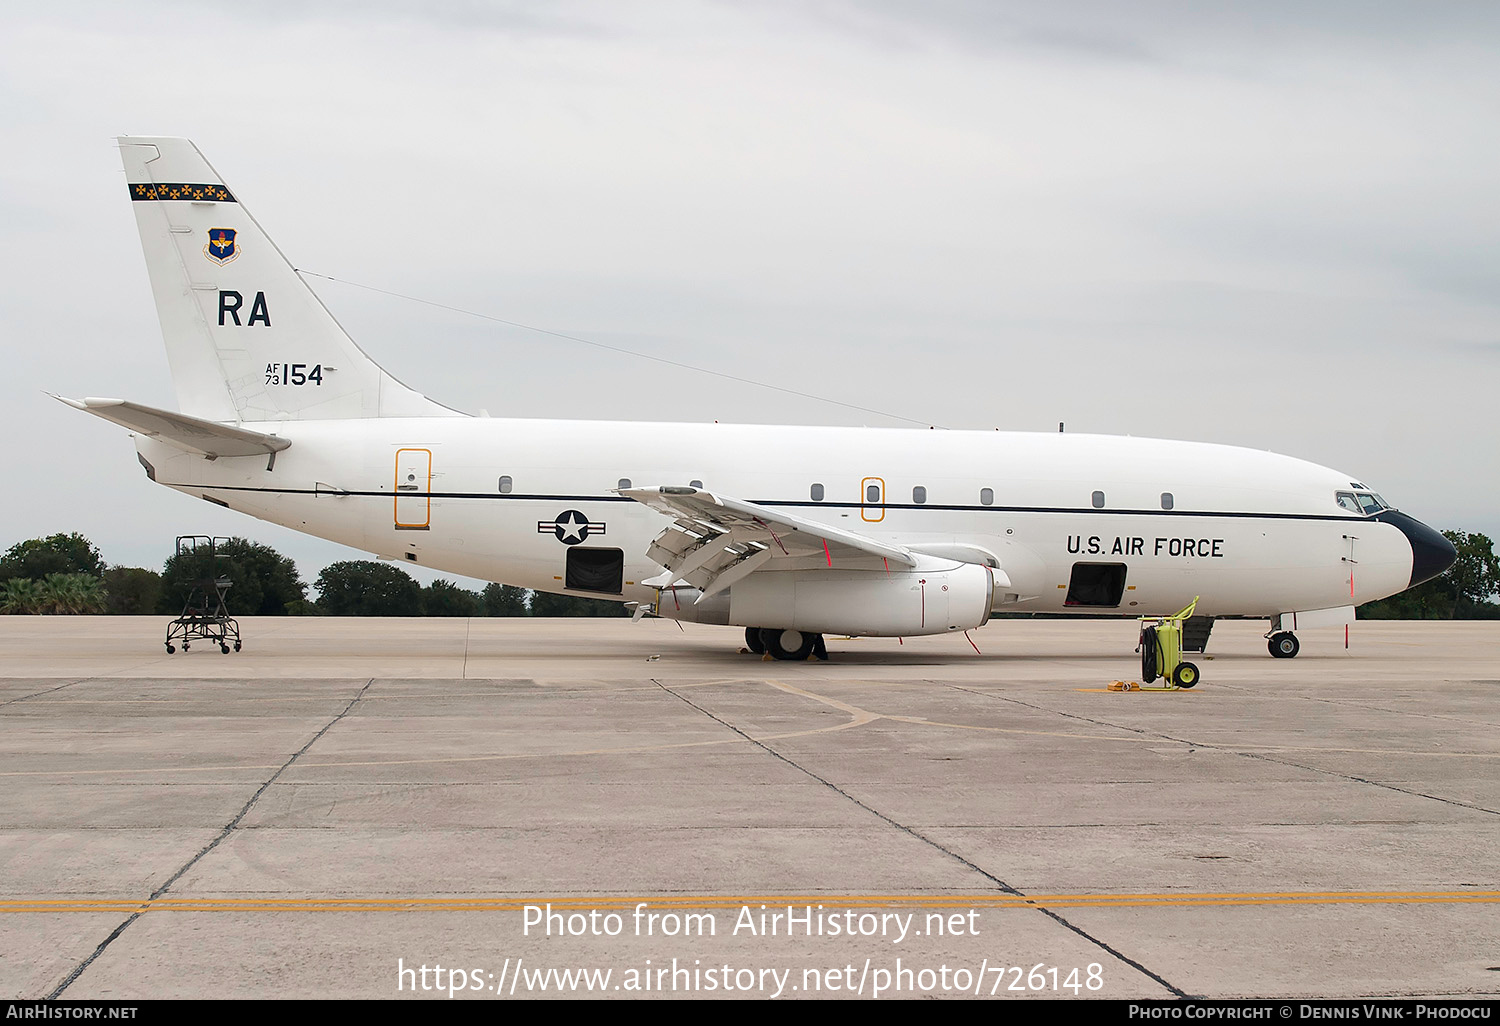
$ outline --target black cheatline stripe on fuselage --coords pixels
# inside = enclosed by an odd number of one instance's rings
[[[214,184],[172,183],[129,183],[128,186],[132,200],[140,201],[161,200],[179,200],[205,202],[238,202],[224,185]]]
[[[1352,523],[1368,523],[1373,518],[1354,518],[1338,515],[1232,511],[1214,511],[1001,506],[997,505],[905,504],[888,503],[874,508],[893,510],[921,510],[1007,513],[1084,514],[1088,515],[1325,521]],[[167,487],[213,491],[230,491],[309,495],[333,498],[351,497],[553,501],[560,502],[636,502],[629,497],[612,495],[434,492],[330,491],[307,488],[282,488],[159,482]],[[858,503],[820,502],[789,500],[749,500],[755,504],[770,507],[806,507],[853,510],[871,508]]]

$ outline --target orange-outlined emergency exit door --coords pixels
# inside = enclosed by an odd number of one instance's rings
[[[427,449],[404,448],[397,451],[395,465],[394,526],[397,530],[430,530],[431,480],[432,453]]]

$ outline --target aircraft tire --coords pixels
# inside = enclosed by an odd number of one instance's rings
[[[1173,673],[1173,682],[1178,688],[1189,689],[1195,686],[1201,677],[1198,667],[1194,664],[1189,662],[1181,662]]]
[[[1268,643],[1268,648],[1272,656],[1278,658],[1294,658],[1300,650],[1300,643],[1292,632],[1279,632],[1271,637]]]
[[[793,630],[775,629],[762,629],[760,635],[765,651],[778,660],[789,661],[805,661],[812,654],[818,635],[813,633]]]
[[[761,629],[754,627],[747,627],[745,630],[745,641],[746,647],[752,654],[761,655],[765,653],[765,646],[761,639]]]

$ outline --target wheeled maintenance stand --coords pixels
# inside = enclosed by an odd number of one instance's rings
[[[1183,624],[1192,614],[1198,600],[1196,596],[1187,607],[1170,617],[1142,619],[1139,649],[1142,657],[1142,690],[1165,690],[1188,689],[1194,687],[1201,677],[1197,665],[1181,660]],[[1159,678],[1165,679],[1169,685],[1159,688],[1147,687]]]
[[[169,623],[165,643],[166,650],[170,655],[176,651],[174,642],[180,642],[184,651],[189,651],[191,640],[205,640],[218,645],[223,654],[229,654],[231,644],[236,652],[241,649],[240,631],[236,620],[228,615],[225,601],[227,591],[232,583],[229,578],[218,573],[217,543],[229,539],[206,536],[178,536],[176,540],[176,557],[192,556],[206,553],[209,577],[195,580],[192,584],[181,615]]]

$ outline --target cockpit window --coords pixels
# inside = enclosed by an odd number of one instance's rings
[[[1377,494],[1365,491],[1358,492],[1336,492],[1336,499],[1339,506],[1348,511],[1363,515],[1371,515],[1392,508]]]

